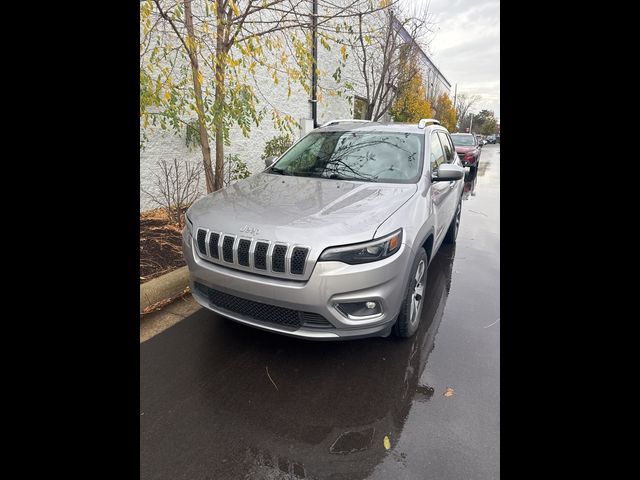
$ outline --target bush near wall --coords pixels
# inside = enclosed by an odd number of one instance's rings
[[[289,134],[283,134],[285,135],[276,136],[272,138],[266,142],[264,151],[261,157],[262,160],[275,156],[278,157],[291,147],[293,140]]]

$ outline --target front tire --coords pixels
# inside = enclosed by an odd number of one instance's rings
[[[419,326],[424,297],[427,275],[428,257],[424,249],[421,248],[415,259],[411,269],[408,287],[396,322],[392,330],[396,336],[402,338],[410,338],[415,334]]]
[[[457,236],[459,228],[461,217],[461,213],[462,199],[459,199],[456,208],[456,212],[451,222],[444,239],[444,243],[451,244],[456,243]]]

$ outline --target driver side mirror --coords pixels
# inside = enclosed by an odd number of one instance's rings
[[[265,160],[265,167],[270,167],[275,162],[278,157],[276,156],[272,156],[274,157],[270,157],[266,159]]]
[[[464,169],[456,165],[450,164],[441,164],[436,171],[432,172],[432,182],[447,181],[453,181],[462,179],[464,176]]]

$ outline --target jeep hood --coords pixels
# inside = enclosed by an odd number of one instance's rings
[[[220,232],[251,238],[307,245],[318,253],[317,248],[365,241],[371,239],[379,225],[416,193],[418,185],[362,182],[290,176],[263,173],[259,173],[196,201],[189,210],[188,214],[195,228],[201,227]]]

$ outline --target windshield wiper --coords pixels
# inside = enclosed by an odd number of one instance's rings
[[[350,177],[334,173],[328,176],[329,179],[334,179],[352,181],[374,182],[376,180],[372,179],[363,177],[360,178],[356,177]]]

